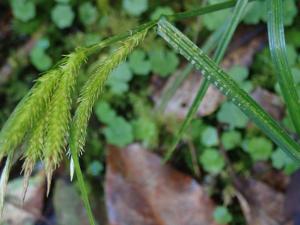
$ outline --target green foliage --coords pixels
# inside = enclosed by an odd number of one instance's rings
[[[222,206],[218,206],[214,211],[214,212],[213,216],[215,221],[220,224],[227,224],[231,222],[233,218],[227,207]]]
[[[149,53],[149,57],[152,69],[153,72],[163,77],[165,77],[169,75],[174,72],[179,64],[179,60],[175,53],[164,48],[160,47],[155,47],[157,48],[152,48],[152,49]]]
[[[248,10],[244,17],[244,22],[248,24],[256,24],[261,21],[267,22],[267,5],[266,1],[256,1],[249,4]],[[283,9],[284,9],[284,24],[287,26],[291,25],[297,13],[297,8],[295,2],[295,0],[285,0]]]
[[[240,132],[233,130],[231,131],[223,132],[221,137],[222,143],[224,147],[226,150],[230,150],[235,148],[239,146],[241,146],[240,145],[242,141],[242,137]]]
[[[87,26],[92,24],[96,22],[98,16],[98,12],[97,9],[92,3],[88,2],[83,2],[79,7],[79,16],[80,20],[83,24]]]
[[[0,121],[5,121],[10,109],[24,94],[28,89],[36,71],[47,71],[62,54],[80,46],[91,46],[81,52],[89,56],[112,44],[120,45],[105,49],[105,53],[88,59],[98,59],[93,65],[82,68],[80,79],[76,83],[76,92],[65,86],[73,86],[71,77],[64,77],[68,57],[40,78],[34,87],[19,105],[4,126],[0,134],[0,158],[16,151],[22,143],[22,155],[24,159],[25,187],[36,160],[45,160],[49,186],[52,172],[62,160],[65,146],[69,142],[80,189],[92,224],[94,224],[89,208],[88,197],[84,182],[96,179],[103,179],[106,142],[121,147],[138,140],[148,149],[157,149],[158,143],[163,151],[170,145],[170,135],[175,133],[179,122],[171,118],[163,121],[156,118],[157,114],[152,109],[152,89],[160,88],[165,79],[150,76],[154,74],[164,78],[175,73],[179,64],[179,58],[163,43],[150,36],[141,48],[133,50],[144,37],[141,33],[154,25],[161,15],[166,15],[171,22],[212,11],[239,5],[232,1],[223,3],[191,12],[173,15],[173,9],[179,10],[178,3],[172,2],[166,7],[151,3],[147,1],[126,0],[115,3],[97,2],[97,5],[87,0],[80,1],[60,0],[53,2],[29,0],[11,0],[10,4],[13,16],[11,33],[13,42],[20,46],[24,41],[39,40],[29,54],[29,66],[26,58],[21,54],[21,60],[12,58],[8,59],[17,70],[13,72],[12,81],[0,88],[3,109],[0,114]],[[184,140],[183,144],[191,149],[195,148],[196,157],[210,177],[220,173],[222,176],[212,178],[219,184],[213,187],[218,199],[223,192],[218,188],[225,186],[225,193],[228,183],[224,159],[218,150],[223,146],[225,150],[244,149],[254,161],[271,159],[272,167],[290,174],[300,167],[278,149],[272,151],[272,143],[265,138],[258,136],[258,130],[248,123],[248,119],[239,111],[237,102],[231,98],[232,102],[222,104],[218,113],[199,119],[194,119],[189,128],[179,140]],[[235,66],[229,70],[227,75],[242,89],[248,93],[252,91],[253,86],[262,86],[272,91],[276,90],[278,94],[282,94],[279,85],[275,86],[276,78],[269,52],[266,47],[256,58],[254,64],[248,68]],[[221,24],[228,23],[233,33],[239,18],[232,16],[235,22],[228,22],[227,17],[234,14],[229,9],[205,15],[200,27],[205,31],[200,33],[198,43],[206,39],[208,32],[217,28],[225,34],[217,39],[225,52],[227,45],[224,40],[231,37]],[[300,72],[298,51],[300,34],[294,27],[286,32],[288,43],[286,50],[288,65],[291,69],[297,90],[300,94]],[[266,3],[256,1],[246,6],[256,5],[254,9],[250,8],[244,19],[247,23],[256,23],[266,20]],[[238,151],[227,152],[228,160],[234,162],[233,167],[239,173],[248,174],[250,170],[247,155]],[[89,176],[83,178],[78,159],[78,153],[84,148],[87,125],[95,102],[95,115],[98,119],[88,131],[88,140],[87,151],[83,160],[85,171]],[[219,223],[237,223],[226,206],[219,206],[214,213],[214,219]],[[286,0],[284,8],[286,24],[291,24],[297,11],[295,1]],[[99,43],[100,39],[135,26],[150,17],[154,24],[143,25],[126,33],[106,39]],[[187,20],[179,26],[191,36],[196,36],[195,28],[200,26],[193,21]],[[190,152],[179,151],[176,161],[181,168],[181,154],[188,159],[188,167],[194,170]],[[278,143],[292,148],[296,146],[284,134]],[[294,133],[293,123],[287,114],[283,122],[290,133]],[[199,3],[183,1],[182,7],[194,9]],[[4,193],[3,184],[10,170],[4,170],[8,172],[1,176],[0,193]],[[71,103],[77,109],[73,120],[70,119]],[[190,73],[194,62],[191,56],[185,78]],[[85,60],[85,56],[82,61],[73,62],[71,67],[80,66]],[[185,41],[185,47],[192,51],[199,52]],[[214,60],[217,64],[221,55],[216,51]],[[220,141],[216,130],[212,125],[218,127],[220,134]],[[104,83],[110,73],[111,75],[105,88]],[[220,76],[221,72],[216,67],[214,72]],[[209,5],[220,1],[208,0]],[[78,97],[76,93],[81,93],[76,102],[71,101]],[[126,13],[119,11],[121,5]],[[224,202],[229,203],[224,193]],[[226,87],[216,85],[221,90]],[[242,137],[246,137],[246,141],[242,142]],[[49,142],[53,142],[53,146],[49,147]],[[4,57],[8,54],[3,50]],[[132,95],[139,97],[131,99]],[[281,128],[271,123],[273,127]]]
[[[117,116],[116,113],[107,102],[103,101],[100,101],[96,103],[95,108],[95,113],[99,121],[105,124],[108,124],[114,121],[114,120]]]
[[[273,147],[272,142],[271,143],[268,139],[261,137],[255,137],[244,141],[243,146],[244,150],[250,154],[251,158],[255,161],[264,160],[268,160],[270,157],[271,156]]]
[[[152,19],[150,20],[155,20],[159,19],[162,15],[166,16],[167,15],[171,15],[175,12],[172,10],[173,9],[167,6],[163,7],[157,7],[153,13],[152,13],[150,18]]]
[[[223,169],[225,165],[225,162],[222,156],[216,149],[210,148],[209,149],[205,149],[203,153],[201,154],[200,159],[201,164],[206,172],[214,174],[216,174],[220,173]]]
[[[67,5],[57,4],[51,11],[51,18],[58,28],[62,29],[67,28],[71,26],[75,17],[75,15],[72,9],[69,5]]]
[[[35,47],[31,50],[30,55],[30,59],[33,65],[40,71],[45,71],[49,69],[52,65],[52,58],[45,52],[46,50],[50,45],[49,40],[47,39],[42,39],[38,41]]]
[[[141,14],[147,10],[148,6],[148,0],[123,0],[123,7],[126,12],[131,15],[136,16],[140,15]]]
[[[299,170],[299,164],[296,163],[292,160],[285,154],[280,149],[276,149],[272,154],[271,158],[272,160],[272,164],[274,168],[279,169],[283,169],[285,173],[289,175],[296,171],[298,168]]]
[[[135,140],[142,141],[143,145],[147,147],[150,147],[155,146],[156,142],[157,144],[158,134],[158,130],[156,125],[154,121],[147,117],[139,117],[139,118],[135,120],[132,122],[134,133]]]
[[[207,126],[209,127],[206,127],[203,131],[202,135],[201,136],[201,142],[202,142],[204,146],[209,147],[213,146],[217,146],[218,144],[219,143],[217,130],[213,127]]]
[[[253,89],[251,81],[248,81],[247,79],[249,75],[249,72],[247,68],[246,67],[238,66],[233,66],[228,72],[234,81],[243,89],[247,92],[250,93],[251,90]]]
[[[228,124],[231,129],[236,128],[244,128],[247,124],[249,120],[248,119],[233,103],[229,102],[224,102],[226,103],[223,103],[218,113],[217,114],[217,118],[219,122],[223,123]]]
[[[23,22],[26,22],[34,18],[36,14],[36,8],[34,2],[30,0],[12,0],[11,3],[12,10],[14,17],[18,19]]]
[[[133,142],[133,132],[132,125],[123,118],[121,117],[116,117],[113,122],[109,123],[107,127],[103,129],[103,132],[105,136],[108,143],[115,145],[119,147],[124,147],[129,144]]]
[[[223,10],[219,12],[215,12],[208,14],[204,15],[203,18],[203,22],[207,29],[211,30],[215,30],[220,27],[229,16],[231,12],[229,11],[231,10]],[[218,0],[208,0],[209,4],[215,4],[219,2]]]
[[[129,57],[129,65],[134,74],[139,75],[145,76],[145,75],[149,74],[149,73],[151,69],[151,65],[149,60],[145,59],[146,55],[146,54],[144,51],[140,50],[135,50]]]
[[[128,82],[132,79],[133,75],[127,62],[121,63],[118,67],[113,70],[110,76],[107,81],[107,84],[110,88],[111,92],[117,94],[121,94],[127,91],[128,91],[129,87]]]

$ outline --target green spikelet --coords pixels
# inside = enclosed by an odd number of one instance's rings
[[[110,55],[105,58],[90,77],[84,86],[80,94],[79,100],[79,104],[74,117],[71,130],[70,145],[71,149],[75,150],[78,153],[82,152],[85,141],[87,127],[89,118],[91,114],[93,106],[95,102],[101,93],[105,82],[107,78],[111,71],[119,65],[145,37],[147,33],[148,29],[147,29],[128,38],[120,44],[122,45]]]
[[[44,139],[46,132],[47,126],[46,128],[47,122],[47,116],[44,116],[36,125],[32,130],[26,147],[27,147],[24,153],[23,157],[25,160],[22,169],[24,172],[23,201],[24,201],[28,185],[28,182],[33,169],[36,162],[40,159],[42,159],[42,152],[44,145]]]
[[[17,146],[20,145],[27,132],[29,131],[45,109],[53,92],[56,87],[61,75],[58,70],[51,70],[38,79],[36,83],[29,93],[22,100],[15,109],[3,127],[0,134],[0,159],[5,156],[9,154],[10,151],[14,151]]]
[[[57,168],[62,158],[63,154],[69,127],[70,117],[71,117],[70,113],[72,102],[72,92],[76,84],[78,72],[79,68],[83,61],[85,61],[85,56],[83,51],[78,51],[69,55],[65,63],[61,66],[60,70],[63,75],[54,94],[53,95],[49,109],[49,117],[47,129],[48,131],[45,140],[45,145],[43,153],[48,184],[48,193],[50,188],[53,171]]]

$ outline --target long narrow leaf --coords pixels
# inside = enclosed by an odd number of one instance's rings
[[[235,30],[244,11],[249,0],[238,0],[237,4],[231,17],[229,21],[224,24],[226,28],[225,32],[222,34],[213,58],[218,65],[223,58],[226,50]],[[210,80],[204,79],[199,88],[196,96],[186,116],[184,121],[177,134],[174,142],[171,147],[167,152],[165,159],[166,161],[170,158],[181,138],[183,134],[188,127],[192,119],[195,115],[210,85]]]
[[[162,93],[162,99],[158,107],[158,112],[163,112],[165,109],[167,104],[180,86],[187,77],[190,74],[194,67],[192,64],[188,64],[183,70],[179,72],[180,73],[175,75],[177,75],[171,85],[166,87],[166,91]],[[202,47],[203,51],[207,53],[208,54],[216,47],[218,43],[218,39],[219,41],[223,32],[224,32],[225,26],[221,26],[220,28],[213,32],[210,36],[205,42]]]
[[[242,111],[271,139],[282,149],[286,151],[290,156],[299,161],[300,161],[300,147],[272,118],[269,114],[264,111],[244,90],[240,88],[234,80],[225,72],[199,48],[173,25],[163,18],[159,21],[157,30],[159,35],[190,62],[196,66],[208,80],[212,83]]]
[[[288,63],[285,41],[284,33],[283,14],[283,7],[282,0],[268,0],[268,28],[269,46],[273,63],[276,69],[277,73],[277,78],[290,115],[296,130],[300,136],[300,115],[299,117],[300,109],[300,101],[295,85],[290,67]]]

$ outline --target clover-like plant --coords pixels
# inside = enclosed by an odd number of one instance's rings
[[[217,4],[200,8],[192,11],[169,15],[142,25],[126,33],[106,39],[98,44],[84,48],[79,48],[67,56],[53,68],[41,76],[30,91],[17,106],[3,127],[0,134],[0,161],[6,157],[5,165],[0,180],[0,210],[3,205],[6,186],[8,180],[10,168],[15,160],[20,158],[24,159],[23,169],[25,177],[24,186],[24,195],[35,163],[39,160],[44,161],[48,186],[47,190],[49,194],[53,172],[61,162],[64,155],[69,152],[71,156],[70,158],[71,176],[76,173],[83,199],[91,224],[95,224],[89,202],[79,162],[79,156],[83,153],[88,122],[95,102],[101,94],[104,84],[112,70],[118,66],[144,39],[149,32],[154,29],[172,48],[184,57],[204,75],[205,81],[200,85],[199,90],[171,148],[166,152],[166,160],[171,157],[183,133],[194,116],[209,85],[212,84],[217,88],[242,111],[275,143],[295,160],[300,162],[300,145],[290,137],[286,131],[260,106],[233,80],[218,65],[222,59],[233,34],[241,18],[249,0],[231,0]],[[300,135],[300,118],[298,114],[300,110],[299,97],[296,90],[291,72],[287,62],[283,25],[282,0],[266,0],[268,4],[269,15],[268,20],[268,30],[270,46],[273,60],[278,72],[278,80],[289,112],[296,130]],[[199,48],[170,22],[196,16],[235,6],[231,17],[219,31],[221,35],[214,55],[212,59],[203,51]],[[91,55],[99,53],[102,49],[112,44],[119,45],[116,49],[100,61],[96,68],[89,76],[78,97],[74,97],[73,91],[77,83],[78,71]],[[72,104],[77,108],[72,116]]]

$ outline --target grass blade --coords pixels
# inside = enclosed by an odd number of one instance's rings
[[[300,101],[295,85],[290,67],[288,63],[286,49],[284,32],[283,15],[283,4],[282,0],[268,0],[268,28],[269,46],[273,63],[276,69],[277,73],[277,77],[280,87],[282,93],[285,101],[287,105],[288,110],[294,125],[297,132],[300,136],[300,119],[299,115],[300,109]]]
[[[192,64],[188,64],[181,72],[180,70],[180,74],[176,74],[177,76],[170,86],[166,88],[166,91],[162,94],[162,99],[158,107],[158,112],[163,112],[165,109],[168,103],[176,91],[191,72],[192,71],[194,67]],[[214,49],[224,30],[225,26],[221,26],[219,29],[214,32],[213,33],[207,40],[204,44],[202,48],[204,52],[208,54]]]
[[[238,0],[228,0],[230,1],[226,1],[219,3],[203,7],[201,7],[201,8],[185,12],[177,13],[173,14],[175,15],[170,15],[166,16],[167,19],[171,21],[174,21],[186,19],[197,16],[202,15],[220,10],[232,7],[236,5],[237,1]],[[249,2],[256,1],[254,0],[250,0]]]
[[[237,4],[235,8],[232,16],[230,20],[223,25],[227,27],[225,31],[221,36],[220,41],[216,50],[213,58],[218,65],[224,56],[226,50],[235,30],[244,11],[249,0],[238,0]],[[202,84],[201,84],[196,96],[186,116],[184,121],[179,130],[173,143],[165,156],[165,160],[169,160],[172,155],[183,134],[188,127],[192,119],[195,115],[210,85],[210,81],[205,78]]]
[[[202,74],[222,92],[231,101],[243,112],[272,140],[282,149],[292,157],[300,162],[300,146],[285,132],[283,128],[278,125],[271,116],[267,113],[242,89],[238,85],[228,74],[218,67],[218,65],[212,60],[190,40],[174,26],[165,19],[161,19],[158,24],[158,34],[164,39],[176,50],[190,62],[195,65],[197,69],[201,70]]]

